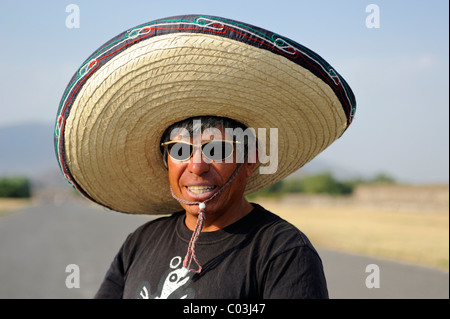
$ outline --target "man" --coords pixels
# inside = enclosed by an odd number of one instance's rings
[[[105,44],[86,61],[69,84],[60,105],[55,132],[55,144],[59,163],[66,178],[84,196],[104,206],[120,212],[139,214],[171,214],[145,224],[129,235],[112,263],[96,296],[103,298],[328,298],[321,260],[306,236],[293,226],[257,204],[247,202],[245,195],[277,182],[302,166],[342,135],[353,119],[356,104],[349,86],[332,67],[315,53],[297,43],[260,28],[232,20],[207,16],[184,16],[157,20],[126,31]],[[257,136],[241,135],[232,132],[258,132]],[[264,133],[268,130],[276,132],[268,141]],[[276,157],[267,156],[267,150],[276,151]]]
[[[255,163],[238,163],[236,152],[220,154],[222,157],[233,156],[234,162],[226,163],[225,158],[209,161],[202,152],[201,146],[210,141],[223,141],[219,139],[203,139],[184,154],[174,150],[177,143],[192,143],[194,139],[184,138],[180,135],[169,141],[165,133],[162,140],[165,146],[169,182],[174,195],[180,202],[184,210],[171,216],[147,223],[129,237],[116,257],[102,285],[97,293],[96,298],[183,298],[187,297],[206,298],[324,298],[328,296],[324,274],[319,256],[306,237],[294,227],[256,204],[250,204],[244,197],[247,178],[252,176]],[[196,120],[210,123],[224,135],[226,141],[233,141],[233,137],[225,135],[225,127],[220,126],[221,122],[236,123],[230,119],[203,117]],[[199,226],[199,203],[207,202],[203,225]],[[189,126],[190,122],[197,119],[188,119],[174,125],[168,131]],[[188,239],[191,238],[188,252],[181,263]],[[196,231],[202,231],[197,237]],[[222,150],[221,146],[215,153]]]

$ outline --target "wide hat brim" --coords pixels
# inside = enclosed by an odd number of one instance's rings
[[[276,172],[261,175],[260,168],[271,163],[257,165],[254,175],[248,179],[245,193],[249,194],[277,182],[299,169],[341,136],[353,120],[356,104],[352,91],[342,77],[324,60],[317,54],[295,42],[266,30],[240,22],[216,17],[191,15],[156,20],[129,30],[108,41],[83,63],[67,86],[59,107],[55,128],[55,148],[59,164],[66,179],[84,196],[106,207],[119,212],[138,214],[167,214],[180,209],[179,203],[173,199],[170,193],[167,173],[159,147],[162,134],[171,124],[190,117],[208,115],[232,118],[253,129],[265,129],[267,155],[274,142],[278,153]],[[277,128],[277,140],[270,141],[270,128]]]

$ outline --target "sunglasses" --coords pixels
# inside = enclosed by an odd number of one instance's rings
[[[222,161],[228,158],[233,155],[234,149],[234,144],[240,144],[242,143],[237,141],[219,140],[213,140],[207,141],[201,143],[200,147],[203,155],[208,159],[217,162]],[[173,160],[178,161],[185,161],[189,160],[192,156],[194,151],[194,144],[184,141],[167,141],[169,142],[161,143],[161,146],[167,147],[168,154]]]

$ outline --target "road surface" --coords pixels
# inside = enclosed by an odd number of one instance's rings
[[[0,217],[0,298],[14,299],[19,298],[29,299],[67,298],[76,299],[93,297],[110,263],[127,235],[140,225],[151,219],[151,217],[122,214],[83,204],[78,202],[58,203],[49,202],[6,214]],[[318,248],[323,261],[329,289],[330,298],[346,299],[353,298],[387,298],[392,299],[403,298],[449,298],[449,273],[427,268],[343,253]],[[376,265],[377,268],[369,268],[366,273],[367,265]],[[376,287],[368,289],[366,281],[371,285]],[[79,282],[79,289],[75,286]],[[75,280],[78,274],[79,281]]]

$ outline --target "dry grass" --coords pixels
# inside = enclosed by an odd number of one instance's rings
[[[255,201],[295,225],[305,233],[316,246],[372,256],[426,265],[449,271],[449,216],[448,209],[432,212],[428,211],[422,212],[416,210],[412,211],[403,211],[384,209],[378,209],[374,207],[342,204],[332,206],[329,202],[322,205],[295,204],[288,201],[261,199]]]
[[[31,200],[29,199],[22,199],[4,198],[0,198],[0,216],[10,211],[11,211],[23,208],[31,204]]]

